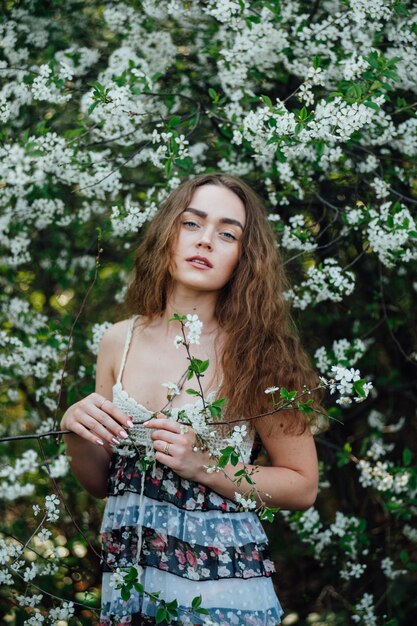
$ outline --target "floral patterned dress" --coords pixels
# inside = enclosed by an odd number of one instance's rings
[[[131,417],[136,429],[136,451],[123,442],[113,452],[108,483],[108,496],[102,520],[102,599],[100,626],[144,626],[156,624],[157,603],[149,597],[148,593],[159,592],[159,598],[169,602],[176,599],[178,603],[178,618],[171,622],[176,626],[210,625],[231,626],[278,626],[283,612],[270,577],[275,568],[269,556],[267,537],[255,512],[239,511],[235,502],[198,483],[183,479],[170,469],[157,461],[144,472],[141,468],[138,454],[148,454],[152,445],[149,430],[140,425],[150,417],[151,412],[128,395],[120,383],[132,333],[135,315],[130,322],[119,376],[113,390],[113,403]],[[121,592],[112,585],[112,573],[118,568],[122,571],[133,566],[138,567],[145,594],[132,590],[129,600],[122,600]],[[242,453],[246,462],[254,461],[261,442],[253,437],[243,445]],[[200,614],[191,609],[193,599],[201,595],[201,607],[207,610],[209,614]],[[174,420],[179,408],[170,410]]]

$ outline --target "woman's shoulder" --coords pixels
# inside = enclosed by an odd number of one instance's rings
[[[132,318],[134,318],[134,327],[140,323],[141,316],[131,316],[131,317],[115,322],[108,327],[103,334],[102,341],[108,344],[115,345],[124,344],[126,339],[129,327],[132,322]]]

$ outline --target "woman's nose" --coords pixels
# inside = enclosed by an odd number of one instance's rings
[[[204,231],[202,232],[197,244],[198,247],[206,247],[210,249],[212,248],[212,235],[211,231],[208,230],[210,229],[204,229]]]

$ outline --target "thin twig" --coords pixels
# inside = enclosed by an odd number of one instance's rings
[[[62,370],[61,378],[58,393],[57,406],[55,412],[53,425],[55,430],[57,422],[57,415],[62,393],[64,376],[72,337],[77,322],[84,308],[90,293],[97,279],[100,262],[100,255],[102,251],[101,244],[101,229],[98,228],[97,253],[96,258],[94,278],[87,291],[84,297],[79,310],[75,318],[70,331],[64,363]]]

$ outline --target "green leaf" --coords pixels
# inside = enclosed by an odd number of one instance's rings
[[[139,594],[143,594],[144,592],[144,587],[141,583],[140,583],[137,582],[133,585],[135,589]]]
[[[277,159],[278,162],[283,163],[287,161],[287,157],[286,156],[282,151],[280,147],[281,146],[277,146],[275,153],[275,155]]]
[[[363,387],[366,381],[364,380],[366,379],[361,379],[353,382],[353,387],[356,393],[361,397],[366,397],[366,395],[363,389]]]
[[[130,599],[131,593],[132,585],[126,585],[122,587],[121,591],[121,595],[122,599],[126,601]]]
[[[202,600],[202,596],[201,595],[193,598],[192,603],[192,608],[195,609],[199,608],[201,605]]]
[[[265,507],[260,513],[259,515],[261,520],[272,522],[274,521],[275,515],[279,510],[279,508],[267,507]]]
[[[290,392],[285,387],[281,387],[280,390],[280,395],[283,400],[287,401],[291,401],[296,397],[297,393],[298,392],[294,390]]]
[[[212,417],[219,417],[222,413],[221,407],[223,406],[227,399],[223,398],[217,398],[219,399],[215,400],[208,405],[208,408]]]
[[[310,399],[305,402],[296,402],[297,407],[303,412],[305,413],[309,413],[314,412],[314,409],[310,406],[313,401],[314,400]]]
[[[216,93],[215,89],[210,87],[208,90],[209,96],[213,99],[211,100],[216,100],[218,96],[217,91]]]
[[[165,170],[166,176],[169,176],[170,173],[172,168],[172,160],[170,159],[168,159],[165,164]]]
[[[178,603],[177,599],[174,599],[166,604],[166,607],[170,612],[173,611],[178,608]]]
[[[200,375],[202,374],[208,369],[209,365],[209,360],[204,361],[193,357],[191,361],[190,367],[192,368],[193,372]]]
[[[97,100],[90,105],[87,110],[87,114],[91,114],[94,109],[96,108],[99,103],[99,101]]]
[[[252,28],[252,24],[259,24],[261,20],[262,19],[258,16],[260,15],[250,15],[244,19],[250,30]]]
[[[369,56],[365,58],[366,62],[367,60],[369,64],[376,69],[378,69],[380,64],[379,62],[378,55],[376,51],[373,51]]]
[[[200,392],[197,391],[191,388],[187,388],[189,389],[186,389],[186,393],[190,395],[196,396],[200,396]]]
[[[376,103],[372,101],[368,100],[362,103],[367,107],[377,110],[381,109],[380,108],[380,106]]]
[[[235,452],[232,452],[230,456],[230,461],[233,466],[236,466],[239,461],[239,454]]]
[[[403,450],[403,463],[405,466],[409,466],[411,464],[412,454],[411,450],[407,447]]]
[[[399,81],[400,79],[400,78],[397,73],[393,70],[392,70],[387,69],[383,71],[382,75],[395,81]]]
[[[261,95],[261,98],[266,105],[272,109],[273,107],[272,102],[269,96],[265,95]]]
[[[221,410],[219,407],[212,405],[214,404],[209,404],[208,407],[211,417],[219,417],[221,414]]]
[[[224,398],[219,398],[215,400],[211,403],[213,405],[211,406],[221,407],[225,405],[226,399]]]
[[[131,567],[127,573],[127,574],[124,575],[124,580],[128,583],[130,583],[136,581],[138,573],[136,569],[137,568]]]
[[[174,315],[167,321],[175,321],[184,322],[188,319],[187,318],[185,315],[181,316],[177,313],[172,314]]]
[[[407,17],[410,15],[408,7],[403,3],[401,2],[396,2],[398,3],[394,4],[392,8],[393,8],[394,12],[401,16],[403,16]],[[393,626],[388,624],[385,626]]]
[[[400,559],[403,564],[406,565],[409,561],[409,555],[407,551],[405,550],[401,550],[399,554]]]
[[[181,116],[177,115],[174,115],[169,121],[168,126],[169,128],[173,128],[177,126],[181,123],[182,120]]]
[[[160,607],[157,611],[155,617],[156,624],[160,624],[162,622],[167,619],[167,613],[165,607]]]
[[[306,107],[304,106],[301,110],[299,115],[299,119],[302,121],[304,121],[308,116],[308,112]]]

